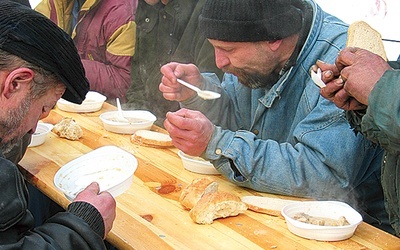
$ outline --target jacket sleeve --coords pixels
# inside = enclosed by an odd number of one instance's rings
[[[27,208],[28,193],[22,176],[14,164],[2,157],[0,159],[0,188],[2,192],[0,199],[0,249],[68,249],[106,249],[103,242],[104,228],[101,216],[97,210],[91,205],[87,203],[83,204],[76,204],[74,208],[69,208],[69,212],[59,213],[49,219],[42,225],[34,228],[34,220],[32,215]]]
[[[387,150],[390,151],[400,152],[400,146],[399,140],[400,130],[400,86],[400,70],[388,70],[384,74],[374,87],[369,97],[369,105],[366,114],[363,116],[361,124],[361,132],[367,136],[367,138],[377,143]]]
[[[103,62],[87,59],[82,59],[82,62],[85,69],[86,75],[91,85],[91,89],[102,93],[106,93],[107,97],[110,99],[117,97],[124,97],[130,85],[130,77],[131,57],[133,56],[135,48],[135,41],[136,25],[133,20],[122,25],[110,36],[107,42],[106,55],[105,62]]]

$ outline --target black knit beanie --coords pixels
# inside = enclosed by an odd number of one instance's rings
[[[15,2],[7,1],[0,1],[0,49],[8,52],[57,75],[62,82],[67,86],[63,98],[69,101],[80,104],[85,98],[86,94],[89,90],[89,83],[85,76],[85,72],[73,41],[68,34],[61,29],[48,18],[28,7]]]
[[[302,11],[291,4],[292,0],[206,0],[199,19],[200,30],[204,33],[207,38],[216,40],[232,42],[245,42],[268,41],[283,39],[300,31],[302,24]]]

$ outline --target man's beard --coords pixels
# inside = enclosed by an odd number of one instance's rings
[[[13,138],[10,138],[6,141],[3,140],[1,143],[2,150],[6,150],[14,145],[24,134],[29,131],[23,131],[19,132],[20,127],[23,120],[26,116],[30,108],[32,102],[32,98],[28,95],[23,101],[20,106],[14,109],[8,111],[8,117],[4,120],[0,121],[0,137],[3,139],[8,137],[5,136],[10,134],[10,133],[18,131],[16,134],[13,134]]]
[[[268,75],[256,72],[249,73],[244,70],[236,68],[228,72],[238,77],[239,82],[244,85],[252,89],[263,88],[270,89],[279,79],[279,74],[273,72],[269,74]]]

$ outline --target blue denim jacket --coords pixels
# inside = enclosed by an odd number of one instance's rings
[[[333,63],[340,49],[345,46],[348,26],[336,18],[324,12],[311,0],[310,3],[314,9],[314,17],[309,36],[298,57],[296,63],[270,90],[262,89],[250,89],[239,83],[235,75],[225,74],[222,83],[212,74],[202,73],[206,79],[203,88],[222,92],[222,98],[212,101],[204,101],[197,97],[181,103],[182,107],[199,110],[204,114],[216,125],[211,139],[203,156],[212,161],[216,169],[232,182],[241,186],[264,192],[321,199],[329,199],[342,200],[359,209],[368,212],[376,218],[381,216],[375,215],[384,211],[382,192],[379,178],[382,150],[351,130],[343,110],[339,109],[331,102],[320,96],[319,89],[310,78],[309,69],[319,59],[329,63]],[[378,193],[365,192],[363,185],[374,190]],[[378,211],[368,211],[370,206],[376,206]],[[377,201],[373,204],[369,203],[371,198]]]

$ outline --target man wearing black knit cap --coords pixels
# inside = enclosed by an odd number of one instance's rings
[[[35,131],[38,120],[47,116],[58,99],[62,97],[74,103],[81,103],[88,91],[89,87],[81,62],[74,45],[70,37],[44,16],[20,4],[9,1],[0,1],[0,103],[1,107],[0,118],[0,136],[1,148],[8,144],[12,144],[26,133],[31,133]],[[99,187],[97,183],[93,183],[80,193],[69,206],[66,212],[57,214],[38,227],[33,227],[34,221],[27,204],[28,195],[24,181],[15,164],[5,158],[0,149],[0,189],[3,193],[0,197],[0,249],[104,249],[103,240],[111,228],[115,217],[115,199],[107,192],[99,193]]]
[[[347,35],[347,25],[335,17],[325,12],[312,0],[207,0],[199,18],[199,28],[214,46],[217,66],[225,72],[222,83],[215,75],[208,73],[199,73],[197,66],[172,62],[162,67],[163,78],[159,87],[165,99],[179,101],[182,109],[167,114],[164,124],[173,140],[174,145],[187,154],[199,156],[211,161],[216,169],[229,180],[237,185],[263,192],[325,200],[331,199],[344,201],[362,213],[364,221],[393,233],[384,206],[383,193],[379,178],[382,149],[352,132],[342,110],[319,95],[319,89],[311,80],[309,69],[319,59],[332,64],[340,49],[345,46]],[[178,77],[201,88],[221,92],[221,98],[212,101],[199,98],[195,92],[177,83]]]

